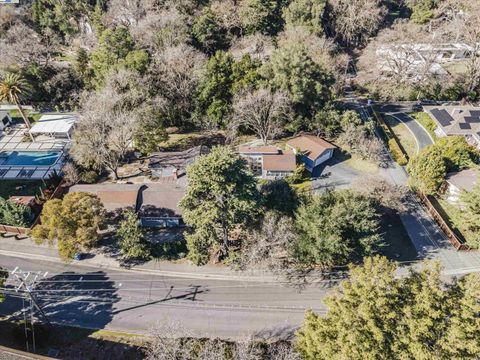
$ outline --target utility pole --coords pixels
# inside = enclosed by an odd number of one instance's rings
[[[30,321],[32,332],[32,349],[34,354],[36,351],[35,337],[34,322],[34,307],[36,308],[50,327],[52,326],[49,320],[41,307],[37,301],[32,291],[35,285],[35,281],[41,276],[43,278],[47,276],[48,272],[45,272],[43,275],[39,272],[23,271],[17,267],[11,273],[15,278],[18,283],[18,285],[15,290],[17,292],[21,291],[22,294],[28,295],[30,315]],[[27,296],[22,298],[22,302],[23,306],[22,311],[24,314],[24,325],[25,329],[26,343],[27,351],[29,351],[29,345],[27,327],[27,319],[26,312],[28,311],[25,305],[25,301]]]

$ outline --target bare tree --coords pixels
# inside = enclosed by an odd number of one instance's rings
[[[136,113],[119,107],[121,96],[107,88],[104,93],[94,93],[88,96],[84,104],[82,114],[78,120],[76,130],[73,139],[73,145],[71,150],[71,154],[76,162],[82,166],[95,168],[99,170],[106,168],[111,171],[115,179],[118,179],[117,170],[124,159],[131,145],[134,132],[138,122]]]
[[[241,20],[239,13],[239,9],[238,0],[216,0],[212,2],[211,7],[212,12],[214,13],[217,20],[218,20],[222,27],[229,31],[237,30],[241,30],[242,25]]]
[[[230,52],[235,59],[235,60],[239,60],[245,55],[250,55],[252,59],[257,59],[262,61],[266,61],[270,55],[271,55],[275,48],[271,37],[259,33],[254,34],[237,38],[233,43],[230,49]]]
[[[166,320],[156,324],[150,329],[149,334],[150,340],[146,348],[146,360],[189,360],[193,350],[193,342],[185,340],[192,337],[192,334],[184,329],[179,323]]]
[[[341,146],[345,148],[351,153],[358,155],[362,159],[371,161],[383,167],[388,161],[387,155],[381,140],[372,133],[370,131],[366,126],[362,125],[348,124],[350,125],[345,126],[342,133],[338,136],[337,143]]]
[[[354,190],[366,196],[373,198],[381,205],[388,208],[396,210],[400,212],[406,211],[406,206],[405,201],[407,197],[408,190],[405,186],[393,184],[380,177],[371,175],[359,178],[353,182],[352,186]]]
[[[2,62],[1,67],[6,67],[14,65],[23,67],[34,61],[41,65],[46,65],[48,57],[48,53],[47,49],[42,42],[42,40],[38,33],[37,33],[22,22],[17,21],[14,25],[10,27],[3,38],[0,38],[0,52],[2,55]]]
[[[292,118],[292,111],[291,102],[287,94],[279,91],[275,92],[265,89],[244,92],[235,96],[233,103],[233,126],[235,130],[242,126],[250,129],[256,133],[266,146],[269,140],[274,138],[282,132],[282,125]]]
[[[204,70],[204,65],[206,60],[204,55],[188,45],[181,45],[173,47],[167,48],[155,54],[150,73],[151,80],[158,91],[157,102],[166,118],[171,121],[169,125],[181,126],[187,123],[194,108],[194,95],[199,81]]]
[[[375,33],[383,21],[387,12],[385,7],[380,0],[329,0],[330,14],[329,22],[337,37],[350,44],[358,45],[366,41],[367,38]]]
[[[80,178],[80,175],[77,168],[73,162],[69,161],[62,167],[63,178],[67,186],[71,186],[74,185],[79,182]]]

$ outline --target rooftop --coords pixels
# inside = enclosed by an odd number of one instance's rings
[[[179,186],[175,184],[155,183],[150,183],[142,190],[140,199],[141,205],[139,212],[143,217],[181,217],[182,213],[178,205],[185,193],[185,189],[183,186]]]
[[[274,171],[295,171],[296,167],[296,155],[292,152],[284,152],[283,154],[263,156],[263,170]]]
[[[105,184],[87,184],[75,185],[70,188],[68,192],[84,192],[96,195],[98,196],[107,211],[116,211],[125,208],[131,208],[138,211],[138,194],[142,185],[138,184],[121,184],[107,183]]]
[[[40,117],[40,118],[32,127],[29,131],[32,134],[62,134],[69,133],[73,126],[78,116],[74,114],[48,114]]]
[[[185,173],[186,167],[195,161],[197,157],[208,154],[210,150],[207,146],[202,145],[189,149],[185,151],[177,152],[161,152],[153,153],[149,158],[149,168],[157,170],[161,170],[164,169],[166,173],[171,174],[175,169],[178,177]]]
[[[461,190],[468,191],[466,192],[472,191],[477,183],[478,179],[478,171],[475,169],[467,169],[457,172],[452,172],[446,175],[446,180],[447,182]]]
[[[238,147],[238,152],[241,154],[279,154],[280,150],[275,146],[256,146],[242,145]]]
[[[480,107],[476,107],[471,105],[467,105],[463,106],[424,106],[424,111],[428,113],[430,116],[445,133],[447,135],[473,135],[480,136]]]
[[[311,135],[302,135],[288,141],[287,145],[294,149],[298,149],[303,152],[304,152],[307,157],[312,160],[316,160],[320,156],[328,149],[335,149],[336,146],[319,137]]]

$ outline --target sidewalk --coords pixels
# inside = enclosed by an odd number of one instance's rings
[[[252,282],[279,282],[273,275],[264,272],[253,274],[245,274],[233,271],[227,267],[210,265],[202,266],[197,266],[186,263],[174,263],[170,261],[161,261],[153,260],[140,265],[133,266],[129,269],[121,266],[118,261],[103,254],[95,254],[91,253],[92,257],[78,261],[72,260],[69,264],[80,266],[84,266],[131,272],[145,273],[149,273],[161,276],[175,277],[197,279],[226,280],[230,280]],[[13,236],[9,237],[0,237],[0,254],[3,255],[28,259],[33,260],[48,261],[60,263],[66,263],[58,257],[58,250],[52,246],[35,244],[31,238],[17,239]]]

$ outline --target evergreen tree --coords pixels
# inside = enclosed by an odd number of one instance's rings
[[[213,54],[217,51],[226,47],[228,42],[226,37],[227,31],[221,27],[214,14],[208,6],[203,11],[201,15],[197,17],[192,27],[192,33],[201,50],[208,54]]]
[[[123,219],[121,222],[117,233],[120,238],[120,249],[126,258],[131,259],[147,258],[149,256],[149,252],[139,221],[137,214],[131,210],[127,210],[123,212]]]
[[[326,316],[322,317],[312,312],[307,313],[302,327],[298,333],[297,347],[303,358],[308,360],[379,359],[477,359],[480,348],[480,278],[478,274],[472,274],[448,286],[441,282],[439,264],[427,264],[419,271],[412,271],[404,278],[396,277],[396,265],[382,257],[365,258],[363,266],[351,266],[349,279],[341,283],[340,291],[324,300],[329,309]]]
[[[322,195],[313,196],[308,202],[299,207],[296,217],[296,226],[299,234],[295,249],[295,254],[299,261],[309,265],[320,265],[324,267],[329,267],[335,265],[342,265],[357,257],[371,254],[375,247],[382,239],[378,232],[379,226],[379,216],[371,199],[348,190],[329,191]]]
[[[283,12],[283,16],[285,20],[285,24],[286,28],[300,26],[304,27],[311,31],[314,35],[323,36],[323,29],[322,20],[326,2],[326,0],[293,0]]]
[[[274,36],[283,29],[284,22],[282,16],[282,9],[288,2],[288,0],[243,0],[240,5],[240,15],[242,26],[246,31],[247,34],[252,34],[256,32],[261,32],[262,34]]]
[[[187,242],[190,258],[199,265],[207,262],[209,253],[215,248],[219,246],[221,256],[226,257],[229,253],[231,232],[237,227],[241,227],[253,219],[258,212],[258,195],[255,178],[248,172],[246,161],[238,156],[234,151],[226,147],[214,147],[209,155],[202,156],[194,163],[187,168],[188,183],[185,196],[180,203],[183,213],[184,221],[193,228],[193,233],[187,236]]]
[[[228,54],[220,50],[208,60],[205,74],[199,85],[199,92],[197,98],[197,107],[195,116],[202,122],[207,118],[207,123],[213,127],[220,127],[226,124],[226,120],[231,109],[232,93],[232,83],[233,85],[232,72],[233,58]]]

